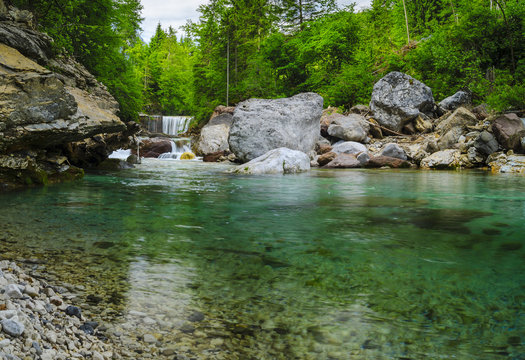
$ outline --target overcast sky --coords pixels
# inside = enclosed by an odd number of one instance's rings
[[[186,24],[187,20],[197,21],[199,16],[197,10],[198,6],[208,2],[208,0],[141,0],[143,8],[142,16],[145,18],[142,24],[143,33],[142,38],[147,42],[153,36],[156,26],[160,22],[163,28],[168,28],[170,25],[181,34],[179,27]],[[357,3],[357,10],[370,4],[371,0],[337,0],[340,6],[344,6],[353,2]]]

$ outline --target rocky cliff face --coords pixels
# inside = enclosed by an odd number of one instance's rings
[[[116,147],[120,146],[120,141],[128,142],[128,138],[139,128],[126,126],[117,116],[118,104],[103,85],[96,80],[83,66],[68,58],[54,58],[52,54],[52,39],[32,28],[32,13],[7,6],[0,0],[0,189],[16,187],[22,184],[44,183],[79,177],[84,172],[73,165],[87,166],[94,165],[103,160]],[[93,156],[92,146],[96,147],[97,156]],[[111,137],[111,141],[104,140]]]

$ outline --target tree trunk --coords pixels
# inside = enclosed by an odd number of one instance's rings
[[[405,2],[405,0],[403,0],[403,4],[404,10],[405,19],[407,34],[407,44],[410,44],[410,39],[409,30],[407,14]]]
[[[494,0],[494,1],[500,9],[503,17],[508,34],[510,45],[511,68],[513,74],[515,71],[515,66],[514,49],[513,42],[514,44],[512,33],[510,28],[510,24],[508,22],[506,15],[502,6],[500,2],[500,0]]]

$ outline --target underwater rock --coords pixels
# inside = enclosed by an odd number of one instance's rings
[[[196,311],[194,312],[188,316],[188,321],[193,322],[199,322],[203,321],[205,317],[203,313],[201,312]]]
[[[81,319],[81,309],[75,306],[69,305],[71,306],[67,306],[65,313],[70,316],[74,316],[80,319]]]
[[[447,232],[465,234],[470,234],[470,230],[467,225],[470,222],[476,219],[491,215],[491,213],[484,212],[473,210],[447,209],[430,209],[415,209],[410,216],[409,222],[418,227],[424,229],[443,231]]]

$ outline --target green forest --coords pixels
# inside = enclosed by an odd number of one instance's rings
[[[223,104],[233,105],[250,97],[271,98],[284,97],[307,91],[317,92],[325,98],[325,105],[347,109],[356,104],[368,104],[374,83],[390,71],[402,71],[429,85],[438,101],[462,89],[469,89],[475,103],[488,103],[494,110],[525,109],[525,1],[518,0],[373,0],[369,8],[357,12],[354,5],[339,9],[335,0],[212,0],[199,7],[200,18],[196,23],[188,22],[184,29],[165,28],[159,23],[152,39],[140,39],[142,5],[139,0],[12,0],[13,5],[33,11],[38,28],[54,38],[57,55],[73,56],[108,87],[120,104],[120,116],[127,120],[137,119],[139,112],[172,115],[194,115],[200,123],[207,119],[216,105]]]

